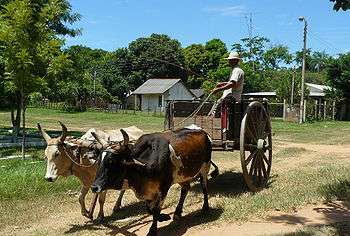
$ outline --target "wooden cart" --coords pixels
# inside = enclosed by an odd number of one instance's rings
[[[227,106],[228,118],[228,125],[226,129],[221,129],[221,118],[207,115],[214,103],[208,102],[203,105],[196,115],[190,118],[185,118],[192,114],[200,106],[200,102],[192,101],[172,101],[168,103],[164,125],[165,129],[175,129],[194,124],[204,129],[211,137],[213,141],[213,150],[224,150],[228,151],[239,150],[240,152],[241,164],[245,181],[251,191],[258,191],[264,187],[269,179],[272,161],[272,146],[271,123],[268,111],[268,104],[264,101],[254,101],[249,100],[238,103],[234,102]]]

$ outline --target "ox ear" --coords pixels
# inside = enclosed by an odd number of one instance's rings
[[[60,137],[61,142],[64,142],[66,138],[68,133],[67,130],[66,126],[62,123],[63,122],[58,121],[62,128],[62,135]]]
[[[98,142],[102,145],[102,148],[106,148],[108,145],[108,143],[100,137],[97,133],[93,132],[91,132],[92,135],[96,140]]]
[[[41,133],[43,137],[46,142],[47,144],[48,142],[51,138],[41,127],[40,123],[37,123],[37,127],[38,129]]]
[[[126,146],[127,147],[129,143],[129,136],[125,130],[121,129],[120,130],[123,136],[123,146]]]

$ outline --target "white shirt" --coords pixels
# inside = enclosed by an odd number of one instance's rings
[[[229,82],[235,82],[239,85],[236,87],[225,90],[224,91],[222,96],[221,99],[225,98],[228,94],[232,93],[232,94],[236,100],[237,101],[241,101],[241,95],[243,90],[244,76],[244,72],[242,69],[237,66],[235,67],[234,67],[231,73],[229,80]]]

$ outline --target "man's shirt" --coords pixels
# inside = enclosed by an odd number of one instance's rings
[[[235,67],[234,67],[231,73],[229,80],[229,82],[235,82],[239,85],[237,87],[231,88],[226,90],[225,89],[221,98],[223,99],[224,98],[229,94],[231,93],[238,102],[241,101],[241,95],[243,90],[244,76],[244,71],[240,68],[237,66]]]

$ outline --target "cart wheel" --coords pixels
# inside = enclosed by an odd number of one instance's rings
[[[240,146],[241,164],[245,181],[250,190],[255,192],[261,190],[267,183],[270,173],[272,161],[272,149],[271,126],[270,118],[261,102],[256,101],[251,103],[250,103],[243,118],[241,125],[240,138]]]

